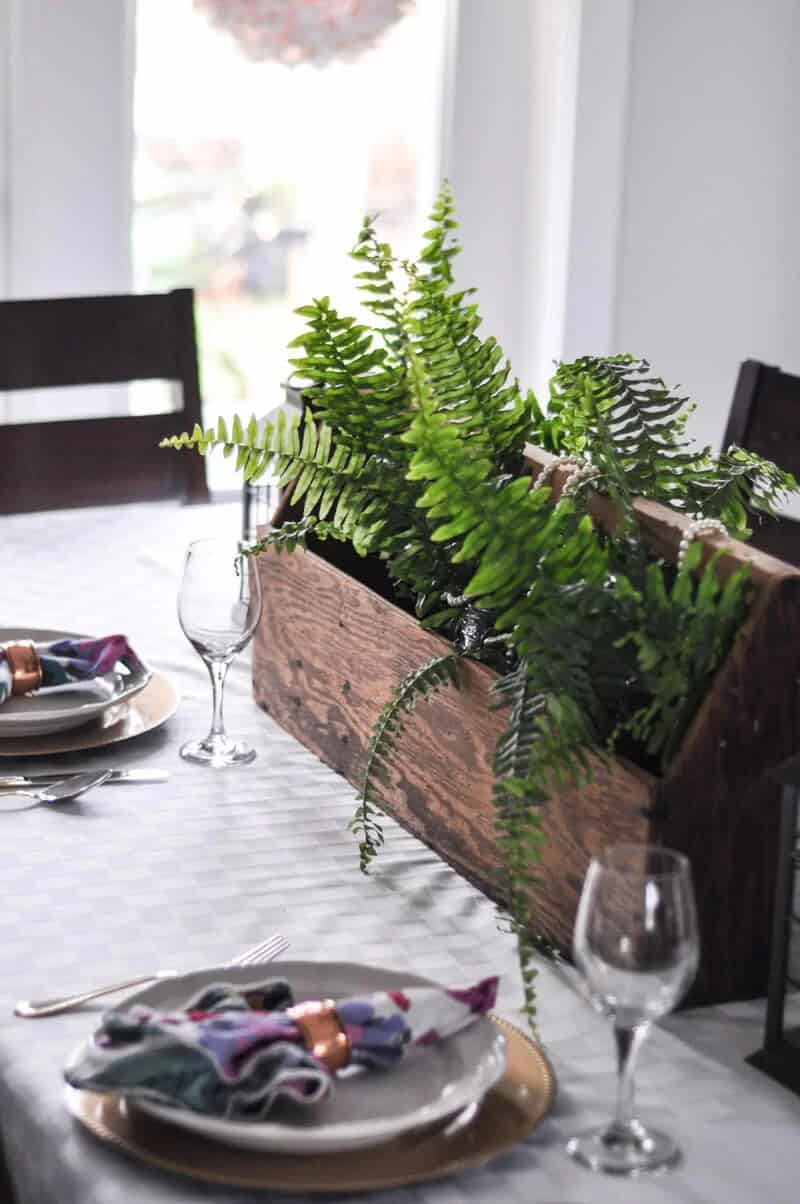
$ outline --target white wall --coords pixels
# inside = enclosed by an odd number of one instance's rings
[[[522,380],[542,392],[555,358],[626,351],[647,357],[670,384],[680,384],[699,404],[692,430],[701,441],[717,445],[722,437],[740,361],[752,356],[800,373],[800,244],[800,0],[501,0],[459,0],[454,81],[455,104],[447,169],[456,190],[465,248],[459,264],[460,281],[478,286],[487,330],[498,335]]]
[[[13,232],[5,267],[5,294],[14,297],[127,290],[130,282],[130,173],[132,53],[127,0],[71,0],[67,5],[45,0],[0,0],[6,11],[10,132],[7,148],[7,210]]]
[[[520,281],[518,270],[520,233],[525,227],[528,118],[533,100],[527,64],[532,41],[529,0],[504,0],[502,21],[483,0],[459,0],[452,80],[451,131],[446,144],[444,170],[454,188],[464,250],[455,266],[459,282],[478,286],[487,331],[502,331],[507,352],[516,358],[520,335],[518,319]],[[502,63],[502,87],[496,74]]]
[[[454,187],[464,249],[455,266],[460,283],[477,287],[485,332],[497,335],[523,385],[541,382],[562,340],[565,275],[571,184],[571,156],[580,0],[503,0],[501,5],[483,0],[459,0],[451,88],[449,137],[445,137],[444,170]]]
[[[130,230],[134,5],[131,0],[73,0],[66,4],[49,0],[0,0],[0,296],[23,298],[130,291],[131,278]],[[46,417],[57,405],[59,416],[85,415],[126,411],[127,393],[99,388],[69,392],[69,414],[59,399],[36,391],[0,399],[0,418],[29,420]]]
[[[721,441],[740,361],[751,356],[800,373],[800,85],[800,4],[795,0],[637,0],[634,14],[627,142],[612,348],[646,355],[669,382],[680,382],[700,404],[692,424],[699,439],[715,445]]]

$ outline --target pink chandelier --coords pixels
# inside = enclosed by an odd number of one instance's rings
[[[414,0],[194,0],[194,8],[206,15],[213,25],[230,33],[248,58],[255,61],[271,60],[290,66],[305,64],[322,66],[335,59],[352,59],[374,45],[384,31],[410,9]]]

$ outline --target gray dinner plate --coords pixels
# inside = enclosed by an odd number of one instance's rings
[[[99,698],[93,693],[81,689],[79,685],[64,692],[10,698],[0,708],[0,739],[42,736],[69,730],[91,722],[110,708],[130,699],[146,687],[152,676],[151,670],[143,665],[141,669],[128,672],[111,672],[99,679],[107,688],[107,697]],[[76,639],[96,638],[82,633],[68,632],[60,630],[16,627],[1,627],[0,632],[0,643],[28,638],[35,643],[52,642],[63,638]]]
[[[345,1070],[338,1075],[335,1094],[319,1104],[306,1107],[282,1103],[274,1107],[267,1121],[235,1121],[213,1118],[137,1098],[136,1107],[161,1120],[212,1139],[249,1149],[296,1154],[353,1150],[386,1141],[406,1131],[445,1119],[482,1097],[502,1076],[505,1066],[505,1039],[488,1018],[482,1017],[466,1029],[434,1045],[412,1050],[392,1071]],[[263,967],[227,967],[197,972],[157,982],[126,1001],[167,1009],[178,1009],[207,984],[221,981],[249,987],[272,977],[285,977],[290,983],[296,1002],[325,998],[338,999],[374,991],[433,985],[430,980],[408,973],[349,963],[282,961]]]

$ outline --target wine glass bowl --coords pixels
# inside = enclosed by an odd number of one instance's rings
[[[592,861],[586,876],[577,913],[573,945],[575,961],[593,1006],[613,1022],[617,1051],[619,1082],[616,1114],[610,1126],[574,1137],[567,1146],[569,1154],[591,1169],[625,1176],[663,1169],[678,1159],[679,1149],[667,1135],[648,1129],[632,1115],[634,1066],[638,1051],[652,1023],[675,1007],[694,979],[699,959],[698,931],[689,863],[680,853],[654,846],[620,845],[610,848]]]
[[[230,739],[224,730],[223,711],[224,684],[230,663],[252,638],[261,614],[261,591],[259,577],[254,560],[243,553],[234,540],[205,539],[193,542],[188,547],[178,599],[178,618],[185,636],[207,665],[212,682],[213,712],[211,728],[207,737],[184,744],[179,753],[184,759],[217,767],[247,764],[255,758],[256,751],[244,742]]]

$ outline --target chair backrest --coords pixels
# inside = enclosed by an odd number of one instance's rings
[[[160,439],[202,421],[192,289],[179,289],[169,293],[67,298],[0,302],[0,392],[163,379],[180,385],[182,409],[166,413],[0,425],[0,513],[177,497],[192,501],[209,500],[202,457],[172,454],[157,448]]]
[[[734,443],[772,460],[785,470],[792,472],[800,481],[800,378],[755,360],[745,360],[741,366],[725,434],[724,447]],[[788,563],[800,564],[800,521],[782,517],[755,527],[751,543]]]

